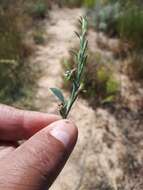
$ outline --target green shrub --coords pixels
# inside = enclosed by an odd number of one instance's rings
[[[87,13],[90,18],[91,16],[92,23],[90,24],[94,26],[96,30],[105,32],[111,35],[115,35],[117,32],[117,26],[118,20],[121,14],[121,6],[119,2],[118,1],[114,3],[110,3],[102,4],[101,2],[97,2],[94,8],[88,10]]]
[[[27,91],[30,87],[30,85],[34,84],[33,81],[34,79],[32,69],[27,59],[29,55],[32,51],[31,47],[27,45],[23,42],[25,41],[24,31],[22,31],[24,27],[21,28],[21,23],[23,23],[21,19],[21,14],[20,16],[17,8],[16,10],[16,5],[13,6],[15,6],[12,10],[12,7],[7,6],[7,8],[3,9],[5,10],[0,12],[0,26],[1,24],[0,33],[0,86],[0,102],[3,103],[11,103],[17,100],[26,95]]]
[[[100,53],[90,53],[88,57],[88,62],[86,68],[84,81],[83,79],[83,85],[86,92],[82,92],[81,95],[89,101],[93,107],[99,105],[104,104],[102,103],[110,102],[110,103],[116,100],[119,90],[119,84],[117,80],[115,78],[111,69],[111,64],[113,64],[109,61],[104,59]],[[74,67],[74,61],[71,57],[67,60],[62,60],[63,63],[64,61],[64,69],[67,70]],[[66,81],[64,81],[64,87],[67,89],[71,88],[70,87],[68,82]]]
[[[95,0],[84,0],[84,6],[89,7],[87,8],[91,8],[94,7],[95,3]]]
[[[26,64],[21,62],[17,62],[13,60],[0,60],[0,69],[1,73],[0,78],[0,101],[4,103],[11,103],[17,100],[26,95],[26,91],[24,90],[25,86],[28,88],[31,83],[32,85],[32,75],[30,66]]]
[[[95,7],[90,9],[88,9],[87,13],[91,19],[89,19],[93,22],[91,24],[97,31],[101,31],[111,35],[111,36],[115,35],[119,37],[121,37],[122,40],[127,42],[131,44],[134,48],[142,48],[143,46],[143,37],[142,39],[143,33],[143,3],[140,2],[142,1],[134,1],[130,0],[126,1],[120,0],[116,1],[114,0],[110,1],[112,0],[104,2],[97,1]]]
[[[85,73],[86,78],[85,78],[84,82],[84,86],[87,91],[83,96],[87,98],[91,98],[91,104],[95,105],[99,105],[103,103],[110,102],[110,103],[114,101],[115,101],[119,91],[119,85],[118,81],[115,78],[113,74],[113,72],[110,68],[112,63],[108,62],[108,60],[104,60],[102,59],[106,59],[101,56],[99,59],[99,55],[94,54],[90,54],[89,57],[88,65],[87,66],[87,70]]]
[[[32,17],[41,19],[45,18],[48,10],[48,4],[43,0],[38,0],[35,2],[30,2],[25,5],[26,6],[26,10],[25,11],[29,13],[29,15],[33,16]]]
[[[97,0],[62,0],[60,1],[61,5],[66,5],[71,7],[75,7],[84,6],[89,8],[94,6],[95,5],[95,1]]]
[[[111,77],[108,78],[106,86],[106,90],[108,95],[112,95],[116,94],[119,88],[118,83],[113,77],[111,74]]]
[[[38,45],[42,45],[46,42],[45,41],[44,35],[42,31],[35,31],[34,33],[33,31],[33,36],[34,42]]]
[[[126,41],[131,44],[135,48],[143,48],[143,9],[134,5],[132,6],[126,10],[124,12],[120,18],[119,21],[119,26],[118,31],[119,33],[121,38],[125,41]]]

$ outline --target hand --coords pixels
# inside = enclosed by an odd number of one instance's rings
[[[54,181],[57,176],[60,172],[69,156],[76,142],[77,138],[77,129],[71,121],[65,120],[61,120],[57,115],[52,115],[36,112],[24,111],[9,107],[8,106],[0,105],[0,190],[41,190],[48,189]],[[19,146],[18,145],[17,141],[24,139],[29,139]]]

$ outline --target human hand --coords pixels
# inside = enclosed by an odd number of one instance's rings
[[[0,105],[0,190],[41,190],[48,189],[62,169],[69,156],[72,151],[77,139],[77,129],[71,121],[65,120],[61,120],[57,115],[51,115],[43,113],[26,111],[20,110],[3,105]],[[29,139],[19,146],[18,145],[17,141],[25,139]]]

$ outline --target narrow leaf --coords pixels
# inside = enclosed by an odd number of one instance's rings
[[[78,20],[79,24],[82,25],[82,23],[81,16]]]
[[[60,89],[56,88],[50,88],[50,89],[55,96],[63,103],[65,103],[65,100],[63,94]]]
[[[79,33],[75,31],[76,36],[80,39],[80,34]]]

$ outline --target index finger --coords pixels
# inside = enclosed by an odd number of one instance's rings
[[[41,129],[56,121],[60,119],[60,117],[56,115],[38,112],[32,111],[27,111],[18,109],[8,106],[4,105],[0,105],[0,140],[4,140],[13,141],[25,139],[30,137]]]

